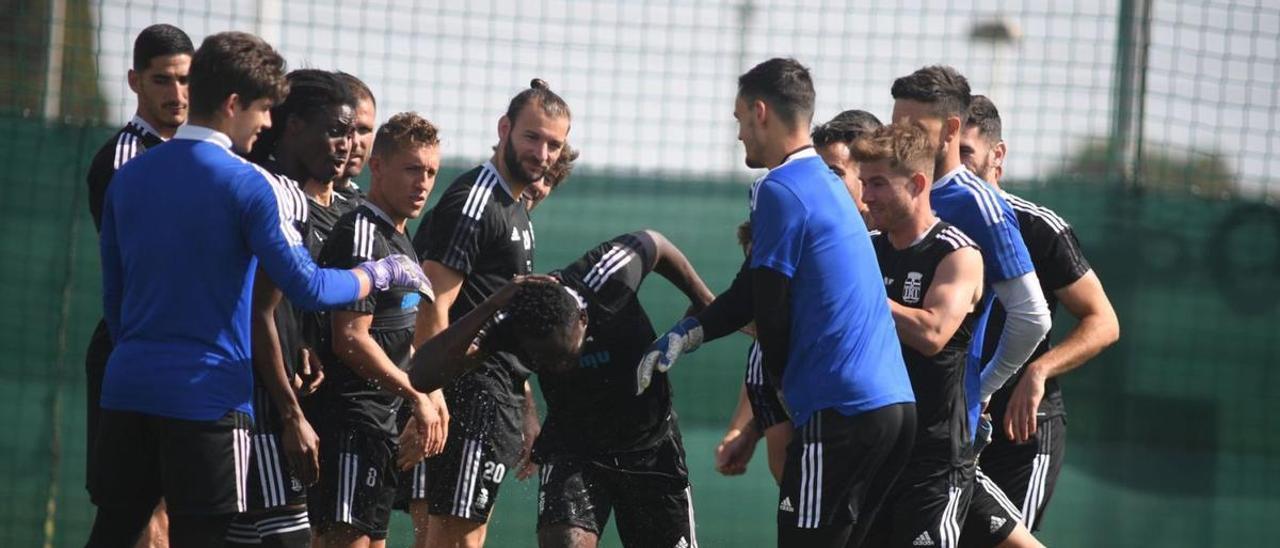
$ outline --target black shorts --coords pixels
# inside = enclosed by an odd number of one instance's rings
[[[283,423],[264,386],[255,378],[254,395],[255,414],[251,437],[252,447],[247,483],[249,512],[255,512],[285,506],[300,506],[306,503],[306,491],[301,481],[296,478],[288,463],[280,441]]]
[[[1065,457],[1066,421],[1065,415],[1039,419],[1036,433],[1027,444],[1016,444],[1006,438],[1001,424],[997,424],[992,443],[981,454],[980,463],[984,472],[1018,505],[1028,527],[1033,532],[1039,530],[1055,487]]]
[[[317,534],[324,535],[336,524],[347,524],[374,540],[386,539],[398,478],[395,462],[397,441],[393,433],[370,430],[342,424],[317,424],[317,432],[320,438],[320,480],[310,489],[307,504],[309,519]]]
[[[754,423],[758,431],[762,434],[769,428],[779,423],[789,421],[789,416],[778,392],[769,381],[764,373],[761,354],[758,342],[753,342],[749,349],[745,380],[746,394],[751,407]]]
[[[96,453],[94,483],[91,490],[93,503],[100,507],[154,507],[163,496],[169,513],[175,515],[217,515],[243,512],[247,508],[245,479],[250,457],[250,418],[245,414],[234,410],[215,421],[191,421],[132,412],[103,409],[100,414]]]
[[[964,548],[991,548],[997,546],[1008,538],[1022,518],[1018,509],[992,480],[984,474],[982,468],[978,467],[973,472],[973,478],[969,485],[972,494],[970,498],[969,510],[962,525],[961,541],[960,546]]]
[[[932,464],[914,459],[901,474],[876,517],[866,542],[868,546],[900,547],[933,546],[940,548],[954,548],[959,545],[964,521],[973,494],[971,470],[943,461]]]
[[[856,546],[866,534],[876,513],[908,459],[915,436],[915,403],[891,405],[852,416],[843,415],[833,409],[825,409],[812,415],[804,425],[799,427],[788,446],[780,491],[777,517],[781,545],[786,529],[817,529],[832,526],[844,527],[853,524],[850,542]]]
[[[601,535],[612,512],[616,511],[618,533],[624,546],[697,546],[695,524],[685,456],[679,433],[674,430],[658,447],[632,454],[609,457],[583,458],[549,455],[541,468],[538,499],[538,528],[567,524]]]
[[[99,427],[101,391],[107,362],[113,346],[105,321],[100,320],[91,337],[86,353],[85,361],[86,383],[86,486],[92,495],[95,471],[96,439]]]
[[[523,441],[521,425],[523,410],[521,406],[500,402],[482,391],[461,395],[445,391],[451,418],[448,437],[442,453],[425,461],[425,487],[429,514],[453,516],[485,524],[497,498],[501,484],[509,472],[513,473],[521,452]]]

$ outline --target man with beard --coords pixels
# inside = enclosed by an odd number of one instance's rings
[[[128,123],[100,148],[92,160],[87,179],[90,194],[89,207],[96,227],[100,227],[103,203],[108,186],[115,173],[125,162],[172,137],[178,128],[186,121],[188,105],[188,73],[194,48],[190,38],[179,28],[164,23],[146,27],[137,37],[134,44],[132,69],[128,73],[128,84],[139,100],[135,114]],[[105,321],[100,321],[92,336],[86,355],[87,397],[87,485],[91,484],[102,377],[112,347]],[[167,545],[167,520],[161,503],[152,519],[152,523],[140,545]]]
[[[1057,345],[1051,345],[1047,334],[1037,347],[1025,367],[994,394],[989,410],[994,427],[991,443],[980,453],[980,467],[1015,503],[1019,503],[1027,529],[1038,530],[1053,492],[1065,452],[1066,417],[1063,396],[1056,378],[1084,364],[1118,339],[1119,327],[1117,317],[1098,277],[1087,262],[1072,226],[1050,209],[1000,190],[1007,148],[1002,138],[1001,117],[995,105],[985,96],[975,95],[968,111],[968,120],[959,141],[961,158],[968,168],[1005,196],[1017,215],[1019,226],[1051,313],[1060,301],[1079,322]],[[988,331],[1000,331],[1005,317],[1004,308],[997,302],[989,318]],[[985,533],[979,520],[977,528],[965,528],[965,544],[971,536],[981,538]],[[987,359],[995,350],[994,340],[985,343],[982,356]]]
[[[306,394],[312,390],[319,367],[313,344],[304,340],[303,323],[317,316],[294,309],[266,274],[260,271],[255,281],[253,326],[254,392],[255,411],[248,488],[248,510],[237,516],[228,529],[228,544],[300,547],[308,546],[311,536],[307,517],[305,486],[315,481],[318,439],[302,410],[296,385]],[[305,68],[288,73],[289,92],[284,101],[272,109],[274,127],[258,139],[251,156],[276,176],[279,194],[282,198],[282,214],[294,223],[313,258],[318,257],[319,243],[302,189],[326,187],[345,165],[351,145],[355,101],[344,82],[331,72]]]
[[[927,66],[896,80],[891,89],[894,102],[893,119],[895,123],[920,124],[926,129],[935,155],[934,180],[930,190],[930,202],[938,217],[958,228],[977,243],[982,254],[984,269],[983,302],[979,308],[981,315],[972,337],[965,376],[968,413],[966,421],[977,438],[979,417],[994,393],[1023,365],[1050,328],[1051,317],[1013,211],[1008,202],[963,165],[960,158],[960,138],[972,99],[968,81],[953,68],[945,66]],[[976,453],[967,464],[973,471],[971,511],[996,518],[987,523],[991,541],[1030,544],[1018,533],[1018,511],[993,483],[986,481],[976,470]],[[984,361],[981,354],[993,295],[1004,306],[1008,315],[991,358]],[[982,439],[972,447],[975,453],[981,450]]]
[[[355,133],[353,145],[345,167],[333,184],[334,191],[349,201],[357,202],[365,196],[354,180],[362,173],[374,142],[374,132],[377,121],[376,114],[376,100],[371,90],[362,80],[348,73],[339,71],[338,75],[346,82],[358,101],[355,111]]]
[[[543,178],[562,153],[569,132],[571,115],[566,102],[548,88],[544,81],[535,79],[530,87],[513,98],[498,125],[500,143],[492,158],[454,181],[433,210],[429,223],[420,224],[418,231],[427,231],[423,266],[438,294],[434,304],[419,309],[415,346],[443,331],[451,323],[477,306],[515,276],[532,273],[535,241],[530,218],[522,196],[528,186]],[[513,353],[497,352],[487,358],[483,366],[459,378],[444,390],[451,421],[443,454],[429,460],[427,470],[426,501],[414,501],[414,506],[426,505],[430,515],[425,539],[429,546],[482,546],[488,518],[507,470],[514,470],[519,460],[527,460],[538,426],[525,366]]]

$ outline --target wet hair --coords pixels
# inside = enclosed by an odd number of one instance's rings
[[[376,99],[368,85],[356,76],[342,71],[337,71],[337,75],[347,84],[352,94],[359,100],[369,100],[372,105],[376,108],[377,104]]]
[[[580,155],[580,150],[576,149],[565,143],[556,162],[549,167],[544,173],[544,178],[548,186],[554,190],[565,180],[569,177],[574,167],[574,163]]]
[[[542,338],[548,337],[561,333],[570,326],[579,312],[578,302],[561,284],[548,282],[521,284],[516,294],[505,308],[510,326],[519,336]]]
[[[308,121],[312,121],[330,109],[341,106],[356,107],[356,99],[348,86],[336,73],[315,69],[300,69],[289,72],[286,77],[289,87],[288,96],[271,110],[273,126],[260,134],[248,158],[258,163],[274,153],[289,120],[295,117]]]
[[[810,134],[816,147],[823,147],[835,143],[841,143],[850,144],[858,138],[879,128],[883,125],[879,119],[869,112],[861,110],[845,110],[826,123],[815,126]]]
[[[506,112],[506,117],[511,124],[515,124],[522,110],[530,104],[539,105],[547,116],[571,118],[571,112],[566,101],[550,89],[546,81],[535,77],[530,83],[530,87],[522,91],[512,98]]]
[[[862,164],[888,160],[889,168],[903,172],[921,172],[932,175],[936,152],[930,146],[927,133],[923,127],[917,123],[909,124],[895,123],[878,129],[854,142],[851,148],[851,157]]]
[[[966,127],[978,127],[980,135],[990,143],[996,143],[1002,140],[1002,124],[999,112],[993,102],[987,97],[983,95],[974,95],[969,107]]]
[[[972,99],[970,87],[966,78],[950,66],[936,65],[921,68],[910,75],[898,78],[893,84],[891,90],[892,97],[896,100],[900,99],[916,101],[932,105],[933,114],[942,118],[957,117],[964,123]]]
[[[242,32],[224,32],[208,36],[193,56],[189,76],[190,114],[196,116],[208,116],[214,114],[222,103],[232,94],[236,94],[242,107],[246,108],[255,101],[265,98],[275,103],[283,100],[290,90],[285,76],[286,63],[283,57],[267,43],[257,36]]]
[[[738,96],[746,100],[761,100],[778,113],[780,118],[788,123],[790,127],[803,126],[807,127],[812,119],[815,100],[815,91],[809,70],[793,58],[774,58],[757,65],[738,78]]]
[[[181,54],[194,55],[194,46],[188,35],[178,27],[167,24],[154,24],[143,29],[135,39],[133,47],[133,69],[138,72],[147,69],[154,58]]]
[[[415,112],[403,112],[394,115],[378,129],[374,142],[371,156],[381,156],[394,152],[413,148],[437,146],[439,142],[438,130],[436,126]]]

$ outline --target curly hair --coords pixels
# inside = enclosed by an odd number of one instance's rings
[[[567,143],[565,143],[556,162],[549,167],[544,173],[544,177],[547,183],[552,189],[556,189],[562,182],[568,178],[574,167],[574,163],[580,155],[580,150],[572,147]]]
[[[394,115],[377,130],[371,156],[379,157],[394,152],[408,149],[412,147],[430,147],[439,145],[438,128],[415,112],[403,112]]]
[[[579,309],[577,300],[560,284],[547,282],[521,284],[513,299],[506,307],[507,319],[515,332],[523,336],[548,337],[570,326]]]

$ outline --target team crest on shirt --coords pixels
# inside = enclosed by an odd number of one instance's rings
[[[909,272],[904,282],[902,298],[904,303],[911,304],[915,304],[919,303],[921,298],[922,274],[918,272]]]

